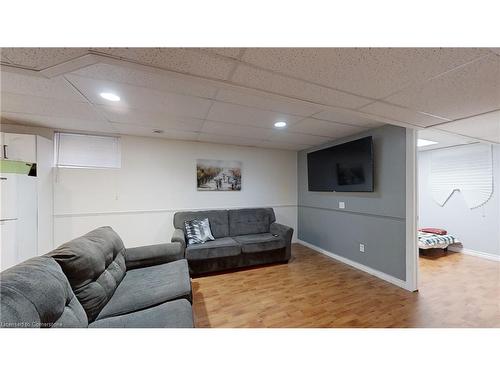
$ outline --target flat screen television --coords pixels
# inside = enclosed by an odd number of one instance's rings
[[[309,153],[307,156],[308,176],[308,183],[309,191],[350,192],[374,192],[373,175],[374,164],[373,155],[373,138],[370,136],[353,141]]]

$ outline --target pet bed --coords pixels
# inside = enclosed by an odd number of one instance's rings
[[[448,246],[453,244],[461,242],[454,236],[449,234],[444,235],[440,235],[432,233],[427,233],[420,231],[418,233],[418,243],[420,249],[427,249],[436,248],[447,249]]]

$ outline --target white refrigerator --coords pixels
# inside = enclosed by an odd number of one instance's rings
[[[0,217],[0,239],[1,245],[0,270],[4,270],[27,259],[37,255],[37,177],[20,174],[10,173],[0,173],[0,192],[1,196]]]

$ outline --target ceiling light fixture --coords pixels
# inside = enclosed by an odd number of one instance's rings
[[[282,121],[278,121],[280,122],[276,122],[274,125],[274,127],[279,128],[283,128],[287,126],[287,123]]]
[[[112,93],[106,92],[102,92],[104,93],[100,93],[100,96],[105,99],[111,101],[116,102],[120,101],[120,97],[117,95]]]
[[[422,139],[418,139],[417,143],[417,147],[423,147],[433,145],[438,143],[438,142]]]

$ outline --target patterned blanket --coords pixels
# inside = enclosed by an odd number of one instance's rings
[[[438,248],[445,248],[452,244],[461,242],[457,238],[449,234],[445,235],[438,235],[430,233],[420,232],[419,230],[418,234],[418,238],[419,248],[423,249]]]

